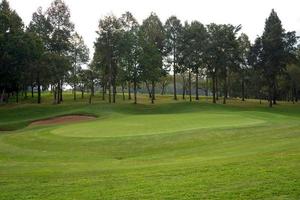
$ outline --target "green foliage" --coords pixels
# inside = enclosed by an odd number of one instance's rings
[[[23,42],[24,34],[23,28],[24,26],[22,20],[14,10],[11,10],[7,1],[3,0],[0,5],[0,50],[0,89],[2,93],[1,96],[1,103],[3,99],[3,93],[9,91],[18,91],[20,81],[20,77],[23,70],[25,56],[24,47],[24,40]]]
[[[70,21],[70,17],[71,17],[69,8],[66,5],[62,0],[54,0],[51,4],[47,11],[47,19],[51,25],[52,31],[50,34],[51,35],[50,42],[50,50],[61,55],[68,55],[68,52],[71,48],[70,40],[72,36],[72,32],[74,31],[74,24]]]
[[[77,73],[80,69],[82,65],[87,64],[89,60],[89,50],[87,46],[86,46],[82,37],[76,32],[72,35],[70,55],[71,59],[72,67],[70,78],[70,84],[74,85],[73,86],[74,92],[76,89],[76,85],[78,81],[78,78]]]
[[[262,47],[263,49],[262,56],[264,64],[263,71],[264,74],[266,79],[270,82],[274,81],[275,77],[283,71],[285,66],[284,59],[284,31],[282,27],[281,22],[277,14],[273,9],[268,19],[266,20],[264,34],[263,32],[262,39]]]
[[[140,28],[140,43],[142,51],[140,58],[140,63],[142,71],[143,80],[148,81],[156,82],[159,78],[159,77],[163,75],[164,71],[163,66],[163,59],[165,36],[165,32],[162,23],[158,17],[155,13],[151,13],[149,17],[143,21],[143,23]]]
[[[181,22],[176,16],[171,16],[166,22],[164,28],[166,32],[166,40],[165,47],[168,58],[167,61],[171,64],[173,65],[173,70],[175,74],[179,72],[178,67],[178,62],[180,51],[180,46],[182,45],[183,29]]]
[[[35,33],[39,37],[41,38],[44,44],[44,46],[46,50],[50,50],[50,44],[51,36],[50,36],[53,30],[53,28],[48,17],[46,16],[41,7],[39,7],[37,11],[33,13],[31,22],[30,23],[27,29],[27,31]]]
[[[122,26],[121,35],[122,33],[121,39],[119,44],[120,54],[121,55],[120,60],[120,71],[123,71],[123,75],[121,78],[121,82],[127,81],[132,82],[137,81],[139,80],[140,70],[138,64],[138,60],[140,53],[141,50],[139,44],[138,37],[139,25],[137,21],[130,12],[125,12],[119,20],[121,22]]]
[[[250,61],[254,66],[260,70],[268,88],[268,93],[269,105],[271,108],[273,103],[276,103],[277,93],[276,89],[277,87],[277,78],[285,72],[287,64],[293,62],[294,60],[295,47],[294,46],[297,40],[296,39],[295,32],[290,32],[286,33],[282,27],[281,22],[276,12],[272,10],[270,15],[266,20],[264,32],[261,38],[256,39],[255,43],[252,49],[252,53],[250,55]]]
[[[242,97],[243,102],[247,97],[257,98],[259,97],[266,98],[266,89],[270,104],[278,99],[289,99],[289,94],[293,89],[293,99],[298,99],[299,91],[296,84],[286,66],[299,66],[296,45],[298,38],[294,32],[286,32],[283,28],[277,14],[273,9],[266,23],[264,33],[251,45],[248,36],[244,34],[238,35],[242,25],[220,24],[212,23],[206,26],[198,21],[186,22],[183,26],[176,16],[169,17],[164,25],[156,14],[152,13],[140,26],[132,14],[128,11],[120,17],[109,15],[100,20],[97,32],[98,36],[94,45],[95,49],[92,61],[89,63],[89,50],[84,43],[83,38],[75,31],[75,27],[71,20],[70,10],[63,0],[54,0],[49,8],[44,13],[41,7],[32,15],[32,19],[25,31],[22,20],[15,11],[10,8],[7,0],[3,0],[0,5],[0,51],[0,81],[0,103],[12,96],[18,95],[20,89],[27,99],[27,87],[31,86],[33,92],[37,85],[39,97],[42,89],[52,88],[55,103],[63,102],[62,91],[65,83],[72,84],[74,91],[74,101],[76,97],[76,86],[79,79],[77,71],[86,64],[95,76],[91,83],[102,86],[103,101],[108,88],[109,94],[109,101],[115,102],[117,90],[120,85],[122,90],[128,89],[128,97],[130,101],[132,88],[136,98],[139,88],[142,84],[146,85],[152,104],[155,99],[155,89],[158,81],[164,82],[172,68],[173,74],[173,87],[174,99],[177,100],[177,77],[184,78],[180,87],[184,98],[185,94],[189,92],[191,102],[193,90],[196,94],[196,100],[199,100],[199,90],[208,94],[213,94],[214,103],[216,103],[219,96],[223,96],[223,104],[232,95]],[[199,82],[211,83],[203,87],[199,89]]]

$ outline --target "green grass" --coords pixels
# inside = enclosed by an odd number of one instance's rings
[[[254,100],[243,102],[233,99],[226,105],[206,103],[202,98],[200,102],[171,101],[172,97],[159,97],[155,105],[151,105],[145,97],[139,97],[141,104],[135,105],[128,101],[112,105],[102,102],[99,97],[94,99],[94,104],[88,105],[86,99],[74,103],[68,94],[63,105],[51,105],[50,96],[45,96],[46,103],[41,105],[29,104],[30,99],[18,105],[11,104],[0,107],[0,129],[9,131],[0,132],[0,200],[50,199],[54,200],[93,199],[296,199],[300,199],[300,105],[280,102],[275,108],[269,109],[266,102],[262,105]],[[68,114],[90,114],[98,116],[97,120],[72,124],[26,127],[30,122],[39,119],[53,117]]]

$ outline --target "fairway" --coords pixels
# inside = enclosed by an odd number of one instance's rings
[[[259,124],[266,121],[254,117],[250,117],[243,113],[234,113],[230,114],[209,112],[205,113],[198,112],[200,113],[176,114],[159,114],[141,115],[126,115],[108,119],[101,119],[96,121],[71,125],[67,125],[53,130],[51,133],[64,136],[77,137],[111,137],[134,136],[150,135],[155,134],[177,133],[183,131],[189,131],[208,128],[241,127]]]
[[[300,199],[300,106],[282,102],[275,108],[269,109],[255,101],[243,103],[231,100],[228,105],[214,105],[210,103],[198,102],[173,101],[159,96],[155,106],[147,103],[135,105],[129,102],[112,105],[99,101],[91,105],[80,103],[72,104],[71,99],[60,105],[39,105],[21,104],[17,106],[0,106],[0,129],[15,128],[19,130],[0,132],[0,200],[10,200],[49,199],[53,200],[90,199],[296,199]],[[27,126],[31,121],[70,114],[86,114],[98,116],[94,120],[73,123]]]

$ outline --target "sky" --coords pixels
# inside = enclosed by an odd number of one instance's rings
[[[140,23],[149,16],[151,12],[155,12],[159,16],[163,23],[172,15],[176,15],[182,22],[187,21],[197,20],[204,24],[208,24],[213,22],[222,24],[226,23],[230,23],[234,25],[242,25],[242,32],[246,33],[252,41],[263,32],[265,20],[269,15],[273,7],[277,12],[283,24],[283,28],[289,31],[297,31],[297,35],[300,36],[300,0],[146,0],[107,0],[103,1],[99,0],[64,0],[71,12],[71,18],[75,26],[76,31],[83,36],[85,42],[93,54],[93,45],[97,36],[96,32],[98,25],[99,19],[109,14],[113,14],[119,17],[123,12],[130,11]],[[45,11],[50,5],[53,0],[8,0],[11,6],[22,18],[25,24],[28,25],[33,14],[40,5]]]

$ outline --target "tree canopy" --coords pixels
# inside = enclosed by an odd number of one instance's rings
[[[77,32],[74,24],[71,20],[71,11],[63,0],[54,0],[46,11],[40,7],[33,13],[31,22],[26,27],[16,11],[11,9],[7,0],[2,0],[0,6],[0,82],[1,102],[8,101],[9,97],[14,96],[18,102],[20,91],[27,99],[27,89],[31,88],[32,98],[36,87],[38,92],[38,103],[41,103],[41,94],[43,90],[51,90],[53,97],[53,103],[57,104],[63,101],[63,90],[65,86],[71,86],[76,100],[76,90],[85,91],[90,91],[92,97],[97,89],[102,89],[102,97],[104,101],[108,90],[108,101],[115,104],[117,92],[122,92],[125,101],[125,88],[128,92],[128,100],[132,99],[131,94],[133,89],[135,104],[138,92],[145,92],[149,94],[149,100],[154,103],[157,89],[161,89],[161,94],[168,92],[173,94],[175,100],[178,100],[178,92],[182,91],[183,99],[187,93],[191,102],[195,94],[195,100],[200,100],[200,95],[212,95],[213,102],[217,103],[221,95],[225,105],[227,98],[237,97],[243,100],[250,98],[268,99],[270,107],[276,104],[276,100],[290,100],[297,101],[300,91],[298,73],[300,67],[299,48],[297,44],[298,38],[293,30],[289,32],[284,29],[276,12],[272,10],[265,22],[265,27],[262,35],[257,37],[252,44],[246,33],[241,33],[242,25],[218,24],[213,23],[206,25],[196,20],[183,22],[174,15],[169,17],[164,23],[153,11],[140,25],[131,12],[126,12],[119,17],[112,14],[105,16],[99,20],[97,35],[94,45],[93,58],[89,58],[90,51],[87,47],[81,35]],[[168,86],[172,86],[172,90],[168,90]]]

